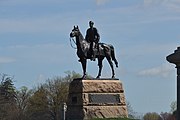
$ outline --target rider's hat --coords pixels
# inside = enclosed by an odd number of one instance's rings
[[[90,22],[88,23],[93,25],[95,23],[91,21],[88,21]]]

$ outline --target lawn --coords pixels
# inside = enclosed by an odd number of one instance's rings
[[[95,118],[93,119],[91,120],[134,120],[136,119],[124,118]]]

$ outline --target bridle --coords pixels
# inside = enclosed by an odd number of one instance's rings
[[[77,44],[75,40],[74,41],[74,37],[70,37],[70,44],[73,49],[77,49],[77,47],[74,46],[73,47],[72,40],[75,45],[76,43],[76,46],[78,45]]]

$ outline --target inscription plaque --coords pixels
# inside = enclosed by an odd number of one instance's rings
[[[115,104],[120,103],[120,95],[118,94],[89,94],[89,101],[90,103],[99,104],[106,104],[104,103],[108,104],[107,103],[111,104]]]

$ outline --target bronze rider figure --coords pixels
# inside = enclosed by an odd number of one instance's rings
[[[91,27],[87,29],[85,39],[88,40],[86,41],[90,43],[90,50],[91,56],[91,60],[95,61],[95,58],[94,51],[95,45],[96,47],[99,42],[100,38],[100,36],[97,29],[94,27],[93,28],[94,23],[91,21],[89,21],[89,27]]]

